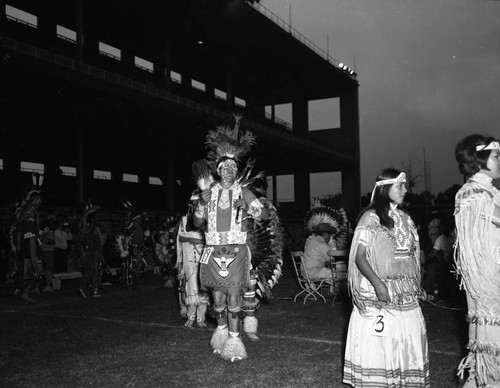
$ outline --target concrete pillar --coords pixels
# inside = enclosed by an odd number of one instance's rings
[[[77,172],[76,181],[76,196],[78,203],[83,203],[85,196],[86,175],[88,174],[87,167],[85,164],[85,158],[84,151],[85,147],[84,132],[79,119],[77,123],[76,139],[75,139],[77,146],[77,159],[76,168]]]
[[[192,86],[191,87],[192,78],[191,74],[189,74],[184,70],[183,69],[182,75],[181,84],[185,89],[190,90],[191,90]]]
[[[360,153],[359,128],[359,112],[358,87],[353,87],[348,92],[341,96],[340,103],[342,133],[350,151],[356,158],[358,164],[354,166],[342,169],[342,199],[343,205],[347,212],[350,219],[355,219],[361,208],[361,198],[360,167],[359,163]]]
[[[294,188],[295,206],[298,211],[304,213],[309,210],[310,206],[310,177],[308,172],[295,172],[294,175]]]
[[[167,148],[165,168],[164,183],[166,198],[166,208],[169,213],[173,214],[175,211],[174,190],[176,185],[174,171],[174,164],[173,145],[170,140],[167,144]]]
[[[211,84],[205,84],[205,92],[207,97],[210,98],[214,98],[215,93],[215,89],[213,85]]]
[[[5,142],[4,146],[3,165],[3,169],[5,173],[10,177],[14,177],[19,174],[20,168],[20,161],[18,140],[15,136],[15,128],[9,125],[4,132],[3,139]]]
[[[123,50],[122,48],[121,53],[121,60],[122,66],[126,67],[128,69],[133,72],[136,70],[135,63],[135,56],[133,52],[131,51]]]
[[[350,150],[359,158],[359,112],[358,89],[356,86],[343,94],[340,98],[340,122],[343,139],[347,144]]]
[[[254,100],[250,100],[248,101],[247,102],[247,109],[257,116],[261,118],[265,118],[265,106],[260,101]]]
[[[292,103],[292,112],[293,128],[293,132],[299,135],[303,135],[307,134],[309,129],[308,126],[308,101],[303,98],[296,98]]]
[[[5,27],[6,19],[5,7],[6,1],[4,0],[0,0],[0,34],[2,34],[3,35]],[[0,48],[1,50],[1,46],[0,44]]]
[[[352,221],[354,221],[359,213],[361,208],[360,178],[360,171],[359,166],[355,166],[351,168],[346,168],[341,171],[342,197],[342,205],[346,211],[348,218]]]
[[[227,106],[228,110],[232,111],[235,105],[235,101],[233,89],[232,84],[232,75],[230,71],[227,72],[226,81],[226,90]]]
[[[56,24],[57,24],[50,6],[49,1],[45,1],[46,5],[44,13],[42,15],[38,15],[38,24],[37,28],[38,32],[38,37],[39,41],[42,45],[46,43],[50,45],[57,39],[56,32]]]
[[[170,55],[170,44],[168,38],[167,38],[164,45],[162,51],[161,49],[157,56],[153,61],[154,65],[154,77],[156,84],[159,88],[164,88],[169,86],[171,81],[170,74],[171,64]]]
[[[77,172],[76,181],[76,194],[75,196],[79,204],[87,200],[91,197],[91,189],[92,185],[94,168],[92,158],[88,157],[88,150],[92,143],[88,141],[87,132],[85,128],[96,125],[89,117],[89,110],[83,106],[79,106],[75,108],[76,113],[74,117],[75,136],[76,149],[75,162]]]

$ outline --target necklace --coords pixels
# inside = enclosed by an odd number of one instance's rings
[[[229,206],[229,190],[223,188],[222,190],[218,204],[218,206],[219,208],[224,210],[228,208]]]

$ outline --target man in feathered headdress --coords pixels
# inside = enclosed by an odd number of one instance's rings
[[[321,206],[319,199],[315,199],[316,205],[307,214],[305,218],[305,226],[308,231],[312,233],[307,239],[304,248],[304,264],[309,277],[323,279],[327,279],[327,282],[332,283],[333,279],[331,265],[331,256],[335,250],[345,249],[347,245],[348,231],[348,224],[345,212],[343,209],[338,210]]]
[[[122,260],[122,268],[121,279],[122,285],[126,287],[131,286],[135,287],[137,282],[140,278],[146,264],[144,257],[144,239],[147,229],[146,223],[147,219],[146,213],[140,213],[130,202],[126,200],[122,202],[128,213],[124,233],[117,235],[115,242],[117,249],[120,253]]]
[[[203,188],[193,219],[194,225],[198,227],[207,222],[205,235],[206,245],[202,255],[200,272],[202,286],[212,290],[218,326],[211,337],[211,345],[215,353],[220,354],[222,358],[233,361],[247,358],[245,347],[239,335],[239,315],[242,311],[244,291],[246,298],[251,299],[251,284],[253,284],[253,295],[255,295],[255,279],[250,279],[251,255],[247,242],[247,223],[250,218],[264,220],[268,218],[268,210],[247,187],[243,187],[238,176],[238,164],[255,142],[255,137],[248,131],[243,133],[239,129],[239,118],[234,128],[218,127],[216,131],[209,131],[206,144],[209,149],[207,160],[216,174],[216,181]]]
[[[101,241],[100,228],[92,219],[93,214],[101,207],[92,205],[90,202],[84,204],[83,213],[80,221],[78,234],[76,240],[80,255],[79,259],[80,261],[82,274],[81,283],[79,290],[80,295],[86,299],[86,291],[91,287],[90,291],[93,297],[100,297],[99,289],[100,281],[100,275],[99,271],[101,261],[104,257],[103,256]]]
[[[40,232],[38,208],[42,202],[41,191],[38,189],[32,189],[27,193],[26,197],[19,202],[16,206],[15,215],[18,225],[20,245],[22,257],[21,263],[22,271],[19,271],[21,293],[20,298],[28,302],[36,302],[31,298],[30,293],[35,287],[36,280],[39,276],[37,261],[38,263],[39,234]]]

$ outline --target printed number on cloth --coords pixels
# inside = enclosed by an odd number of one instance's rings
[[[201,264],[207,264],[214,250],[214,247],[205,247],[203,250],[203,252],[200,261]]]
[[[381,311],[376,315],[374,316],[372,320],[372,324],[370,326],[369,333],[370,335],[383,337],[387,336],[387,333],[390,329],[390,319]]]

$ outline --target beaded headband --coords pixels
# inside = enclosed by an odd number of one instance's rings
[[[224,168],[232,168],[236,170],[237,170],[237,164],[235,160],[231,159],[225,159],[217,165],[217,171],[219,171]]]
[[[406,178],[406,173],[402,172],[395,178],[386,179],[375,182],[375,185],[373,189],[371,197],[371,201],[373,201],[374,196],[376,187],[386,185],[397,183],[404,183],[407,181]]]
[[[379,186],[397,183],[402,183],[406,182],[406,174],[403,172],[401,172],[396,178],[392,178],[378,181],[375,183],[375,186]]]
[[[499,142],[495,141],[491,141],[488,145],[477,145],[476,147],[476,151],[495,150],[500,150],[500,146]]]

